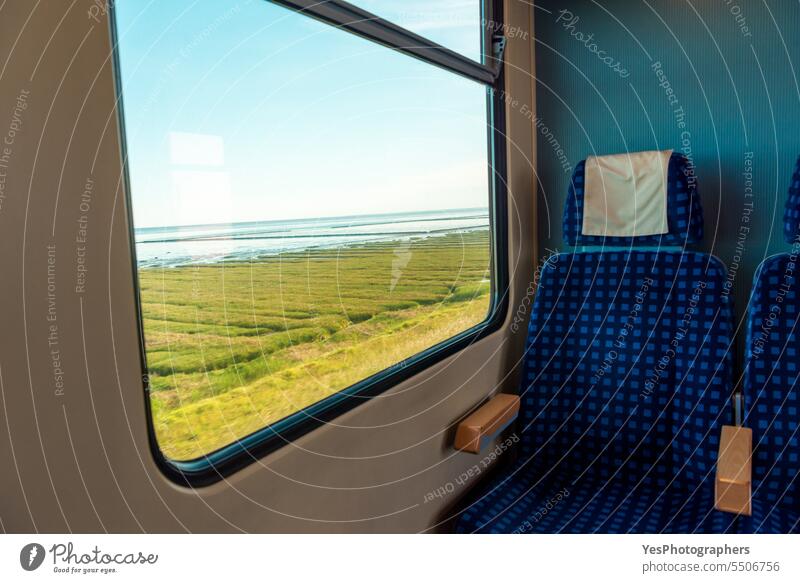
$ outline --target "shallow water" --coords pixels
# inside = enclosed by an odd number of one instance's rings
[[[457,209],[409,213],[323,218],[281,221],[261,221],[227,224],[145,228],[135,230],[137,259],[139,267],[172,267],[196,264],[206,264],[229,260],[249,260],[263,256],[270,256],[289,251],[299,251],[315,248],[335,248],[372,241],[386,241],[435,236],[455,232],[463,232],[489,228],[488,209]]]

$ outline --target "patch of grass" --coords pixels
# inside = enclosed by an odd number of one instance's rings
[[[487,230],[406,241],[372,243],[342,248],[286,254],[251,262],[235,262],[176,268],[141,268],[140,279],[154,422],[159,443],[165,455],[178,460],[195,459],[283,418],[483,321],[489,309],[489,243]]]

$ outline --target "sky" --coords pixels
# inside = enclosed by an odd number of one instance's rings
[[[168,2],[119,0],[115,3],[128,159],[135,227],[143,227],[273,220],[488,206],[486,87],[262,0],[172,0]],[[477,60],[480,49],[479,0],[368,0],[352,2]]]

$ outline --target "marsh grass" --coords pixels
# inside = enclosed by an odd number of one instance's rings
[[[178,460],[194,459],[226,445],[484,321],[490,305],[488,230],[401,241],[379,242],[341,248],[290,253],[250,262],[229,262],[173,268],[141,268],[140,286],[154,425],[163,454]]]

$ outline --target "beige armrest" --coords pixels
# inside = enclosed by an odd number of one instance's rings
[[[477,454],[481,449],[483,444],[498,433],[518,416],[520,405],[519,395],[498,394],[461,422],[457,428],[454,447],[459,450]]]
[[[745,515],[751,515],[752,443],[752,432],[750,428],[730,426],[722,426],[715,484],[715,508],[722,511]]]

